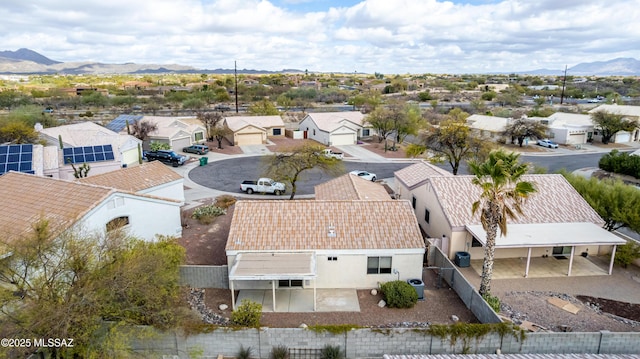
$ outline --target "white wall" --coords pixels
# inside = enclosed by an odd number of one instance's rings
[[[320,143],[327,145],[329,142],[329,134],[317,128],[317,127],[310,117],[306,117],[300,124],[299,129],[302,131],[307,131],[307,138],[312,139]],[[315,134],[313,133],[315,129]]]
[[[155,240],[157,234],[179,237],[182,235],[182,230],[180,214],[180,203],[165,201],[154,199],[119,193],[115,193],[85,215],[82,221],[84,227],[88,230],[102,232],[106,230],[106,224],[113,219],[124,216],[128,216],[130,224],[126,228],[131,235],[146,240]]]

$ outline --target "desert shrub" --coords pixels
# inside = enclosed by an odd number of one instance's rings
[[[500,313],[500,299],[497,297],[490,294],[486,294],[482,296],[483,298],[487,303],[496,313]]]
[[[270,354],[270,359],[288,359],[289,357],[289,351],[287,347],[283,345],[279,345],[274,347],[273,347]]]
[[[342,359],[343,357],[343,353],[340,348],[340,346],[336,346],[326,345],[321,349],[320,355],[321,359]]]
[[[151,151],[166,150],[170,150],[171,148],[170,144],[169,143],[153,141],[153,142],[150,143],[150,147]]]
[[[259,327],[262,313],[262,305],[258,303],[244,299],[241,303],[231,314],[231,320],[234,324],[242,326],[251,327]]]
[[[250,347],[245,348],[242,344],[238,352],[237,357],[239,359],[249,359],[251,356],[252,352],[252,348]]]
[[[629,241],[623,245],[618,247],[615,254],[614,262],[620,265],[625,268],[635,260],[635,259],[640,258],[640,246],[637,242]]]
[[[215,205],[216,206],[223,209],[226,209],[236,203],[237,199],[234,197],[230,195],[221,195],[216,198]]]
[[[396,280],[398,281],[394,281],[383,283],[380,287],[385,299],[384,299],[388,306],[392,308],[411,308],[416,304],[418,297],[416,290],[407,282]]]
[[[226,210],[216,206],[215,204],[201,206],[195,209],[192,215],[192,218],[197,219],[200,223],[204,224],[208,224],[212,223],[215,218],[221,215],[226,214]]]

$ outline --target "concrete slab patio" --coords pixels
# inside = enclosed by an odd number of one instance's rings
[[[566,276],[569,268],[569,259],[565,258],[560,259],[553,257],[549,257],[543,258],[539,257],[531,258],[528,278],[548,278],[562,276]],[[494,266],[493,279],[523,278],[526,267],[526,258],[506,258],[494,260]],[[602,268],[587,258],[579,256],[574,256],[571,272],[571,277],[580,276],[609,275],[607,268]],[[479,277],[482,271],[483,260],[471,260],[471,269],[472,267]]]
[[[358,297],[356,289],[316,289],[316,312],[359,312],[360,310]],[[277,289],[275,292],[275,301],[276,303],[275,312],[313,312],[313,302],[314,300],[313,289]],[[240,290],[236,301],[236,305],[241,304],[242,300],[248,300],[262,304],[263,312],[274,312],[273,303],[273,294],[271,290]]]

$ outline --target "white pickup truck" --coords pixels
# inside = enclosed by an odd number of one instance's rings
[[[269,178],[261,178],[257,181],[247,180],[242,182],[240,186],[241,191],[248,193],[246,194],[259,193],[266,193],[278,195],[285,193],[286,188],[284,184],[273,180]]]
[[[322,153],[325,157],[338,159],[341,160],[344,158],[343,153],[337,152],[333,152],[331,149],[327,148],[322,151]]]

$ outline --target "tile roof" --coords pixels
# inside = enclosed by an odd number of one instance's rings
[[[283,127],[284,123],[282,119],[279,115],[274,115],[270,116],[235,116],[225,117],[226,124],[231,130],[235,132],[245,127],[250,125],[255,126],[260,128]]]
[[[391,200],[390,195],[381,184],[369,181],[353,175],[347,174],[321,184],[314,187],[315,195],[315,200]]]
[[[183,179],[183,177],[159,161],[151,161],[138,166],[129,167],[80,179],[77,181],[83,183],[115,188],[122,190],[133,192],[137,192]]]
[[[252,201],[240,201],[236,203],[226,247],[226,251],[278,251],[372,249],[417,249],[424,248],[424,242],[411,206],[408,201],[328,201],[306,200],[256,200]],[[331,226],[335,229],[336,236],[331,238],[328,234]]]
[[[42,219],[49,220],[49,229],[54,235],[72,226],[88,212],[116,191],[115,189],[44,177],[14,172],[10,172],[0,176],[0,198],[2,198],[3,214],[0,218],[0,231],[10,238],[24,236],[33,230],[32,225]]]
[[[537,190],[526,202],[522,207],[524,214],[515,219],[509,221],[509,223],[527,224],[532,223],[562,223],[589,222],[601,225],[605,223],[594,209],[589,205],[561,174],[540,174],[538,175],[525,175],[521,179],[535,183]],[[473,176],[462,176],[431,177],[426,185],[432,187],[451,227],[480,224],[479,215],[472,216],[471,209],[472,205],[479,197],[481,193],[479,187],[472,184]]]
[[[395,172],[394,177],[402,183],[406,188],[412,189],[419,185],[424,184],[431,176],[454,176],[445,170],[440,168],[425,161],[421,161]]]
[[[347,111],[345,112],[331,112],[309,113],[306,115],[313,120],[320,130],[331,132],[345,125],[345,121],[350,122],[358,126],[363,126],[365,122],[365,115],[358,111]]]

